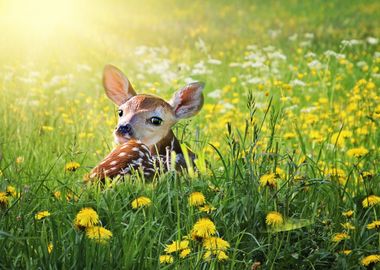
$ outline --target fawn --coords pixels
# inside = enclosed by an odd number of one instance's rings
[[[152,176],[155,172],[159,159],[164,159],[164,163],[175,162],[176,168],[185,168],[185,160],[178,140],[175,136],[171,128],[181,119],[192,117],[200,111],[203,105],[204,98],[202,92],[205,84],[198,82],[191,83],[177,91],[169,102],[167,102],[159,97],[145,94],[136,94],[136,92],[127,78],[119,69],[111,65],[107,65],[104,69],[103,76],[103,84],[106,94],[119,108],[118,110],[119,120],[114,132],[115,141],[119,144],[109,155],[105,157],[101,163],[90,172],[90,179],[96,178],[101,179],[130,173],[131,169],[141,168],[145,176]],[[176,161],[170,161],[168,154],[173,150],[176,154]],[[195,155],[190,152],[189,156],[194,159]]]

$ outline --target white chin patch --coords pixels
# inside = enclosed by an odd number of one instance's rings
[[[115,143],[120,144],[126,143],[126,142],[130,140],[130,138],[120,137],[122,136],[115,135]]]

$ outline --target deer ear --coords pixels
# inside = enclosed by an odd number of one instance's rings
[[[113,102],[119,106],[124,103],[133,96],[137,95],[131,84],[125,75],[117,68],[111,65],[106,65],[103,72],[103,85],[105,89],[106,94]]]
[[[193,116],[198,113],[201,109],[203,105],[204,100],[202,92],[204,88],[204,83],[199,82],[195,82],[189,84],[176,92],[169,103],[173,108],[175,114],[177,118],[181,119],[182,118],[187,118]]]

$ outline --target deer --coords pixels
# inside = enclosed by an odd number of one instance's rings
[[[115,142],[118,145],[89,173],[89,180],[96,179],[104,180],[106,177],[113,178],[119,175],[131,174],[132,171],[140,169],[145,177],[150,177],[157,173],[160,164],[170,164],[174,163],[174,167],[178,170],[186,169],[186,164],[183,152],[179,141],[173,132],[172,128],[178,121],[195,116],[201,109],[204,102],[203,91],[205,84],[201,82],[195,82],[188,84],[176,91],[172,97],[168,102],[158,96],[146,94],[137,94],[131,83],[121,70],[112,65],[106,65],[103,72],[103,85],[107,96],[118,108],[118,122],[113,133]],[[190,159],[194,160],[195,154],[189,151],[189,155]],[[170,156],[175,156],[175,160],[171,160]],[[172,165],[168,165],[163,167],[168,169]],[[176,155],[170,155],[173,151]]]

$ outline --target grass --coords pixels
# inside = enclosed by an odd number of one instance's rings
[[[380,229],[368,229],[367,225],[379,219],[379,200],[367,207],[366,198],[371,195],[379,196],[380,92],[379,2],[373,1],[352,2],[340,1],[329,2],[275,1],[255,2],[205,1],[179,2],[166,0],[101,3],[80,1],[76,4],[87,7],[70,19],[58,25],[55,32],[27,28],[27,24],[13,25],[14,21],[1,19],[0,26],[5,41],[0,43],[0,193],[14,186],[16,193],[8,192],[0,208],[0,268],[82,269],[255,269],[253,265],[260,265],[260,269],[363,269],[380,266],[363,261],[369,255],[380,255]],[[200,115],[176,125],[175,132],[198,156],[197,164],[200,171],[194,175],[170,172],[150,182],[136,176],[116,183],[85,185],[82,177],[113,148],[112,131],[117,121],[117,108],[105,97],[101,82],[102,67],[110,62],[125,72],[138,92],[151,93],[169,99],[175,90],[192,80],[206,81],[204,106]],[[229,242],[228,260],[204,259],[206,251],[201,241],[190,239],[195,222],[206,216],[215,224],[218,236]],[[102,226],[112,232],[111,240],[101,243],[90,239],[74,225],[75,216],[85,206],[96,210]],[[175,251],[172,264],[162,264],[159,259],[169,244],[188,238],[191,253],[183,259]],[[194,192],[201,192],[214,209],[208,213],[189,205],[188,198]],[[284,222],[275,227],[266,223],[267,214],[274,211],[282,215]],[[134,210],[131,202],[141,196],[149,197],[151,204]],[[65,165],[72,161],[81,165],[76,171],[65,170]],[[51,215],[39,220],[34,216],[41,211],[48,211]],[[334,241],[338,235],[345,240]],[[352,210],[352,216],[343,213]]]

